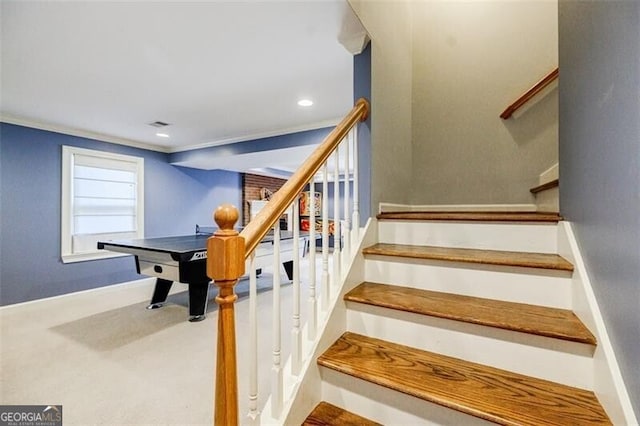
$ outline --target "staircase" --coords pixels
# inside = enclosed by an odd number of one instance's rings
[[[572,311],[571,263],[557,254],[557,223],[563,218],[553,213],[510,212],[504,213],[399,212],[379,214],[377,243],[364,248],[363,282],[355,284],[344,294],[346,329],[317,359],[322,383],[322,401],[303,424],[312,425],[351,424],[442,424],[569,425],[612,424],[593,391],[593,356],[597,342],[593,334]]]
[[[558,164],[556,164],[544,172],[540,174],[538,185],[530,189],[531,194],[535,195],[537,210],[542,211],[559,211],[559,177]]]

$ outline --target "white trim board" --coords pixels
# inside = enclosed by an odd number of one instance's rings
[[[134,286],[138,287],[151,286],[155,285],[156,278],[151,277],[149,278],[143,278],[131,281],[98,287],[90,289],[84,290],[43,298],[2,306],[0,306],[0,311],[5,311],[39,303],[46,302],[58,299],[75,296],[82,295],[93,292],[104,292],[117,290],[118,288],[126,286]],[[177,286],[175,286],[171,289],[170,294],[174,293]],[[179,291],[184,291],[184,289],[180,289]]]
[[[535,204],[462,204],[440,205],[415,205],[401,204],[381,202],[379,205],[379,213],[394,211],[430,211],[435,212],[442,211],[475,212],[479,211],[484,212],[504,212],[508,211],[529,212],[534,212],[538,210]]]
[[[559,179],[559,165],[560,164],[556,163],[548,169],[543,172],[539,175],[539,185],[543,185],[544,184],[552,181],[556,179]]]
[[[593,370],[594,391],[614,425],[638,425],[624,381],[610,340],[605,325],[597,300],[574,234],[571,223],[564,221],[559,223],[558,230],[558,254],[572,262],[575,268],[572,276],[573,286],[573,311],[585,324],[595,336],[598,342],[594,356],[594,366]]]

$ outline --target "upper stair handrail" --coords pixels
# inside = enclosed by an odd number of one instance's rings
[[[559,76],[559,68],[556,68],[548,74],[533,86],[510,105],[500,114],[500,118],[507,119],[511,117],[516,110],[517,110],[545,88]]]
[[[349,113],[322,142],[284,185],[279,189],[261,211],[247,225],[240,234],[245,240],[245,257],[249,256],[279,218],[293,202],[298,195],[302,191],[313,175],[317,173],[322,164],[328,159],[335,149],[357,122],[366,120],[369,110],[369,102],[361,97]]]

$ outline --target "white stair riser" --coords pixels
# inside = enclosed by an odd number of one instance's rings
[[[380,243],[441,246],[452,247],[535,252],[544,253],[557,253],[557,223],[496,223],[480,222],[476,223],[460,222],[387,221],[379,221],[378,225],[379,239]]]
[[[322,400],[347,409],[369,419],[388,426],[441,425],[487,426],[495,424],[479,418],[469,415],[381,386],[326,368],[322,367],[321,372],[322,380]]]
[[[569,272],[553,271],[530,268],[522,268],[427,260],[380,256],[367,256],[365,263],[365,281],[403,286],[492,299],[571,309],[571,281]]]
[[[593,389],[592,369],[594,346],[472,324],[349,302],[347,318],[347,329],[353,332],[417,348],[535,377],[553,381],[585,389]]]

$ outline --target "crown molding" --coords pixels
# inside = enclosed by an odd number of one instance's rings
[[[221,139],[199,144],[180,147],[165,147],[113,136],[101,133],[84,130],[71,127],[22,118],[0,113],[0,122],[11,124],[85,138],[159,152],[166,153],[174,153],[218,146],[234,143],[260,139],[305,131],[315,130],[328,127],[334,127],[339,123],[340,119],[336,119],[328,120],[306,125],[287,128],[265,132],[251,134],[230,138]]]
[[[167,148],[142,142],[136,141],[130,139],[117,137],[101,133],[84,130],[56,124],[48,123],[21,118],[5,114],[0,114],[0,122],[11,124],[69,135],[122,145],[148,150],[165,153],[171,152]]]

